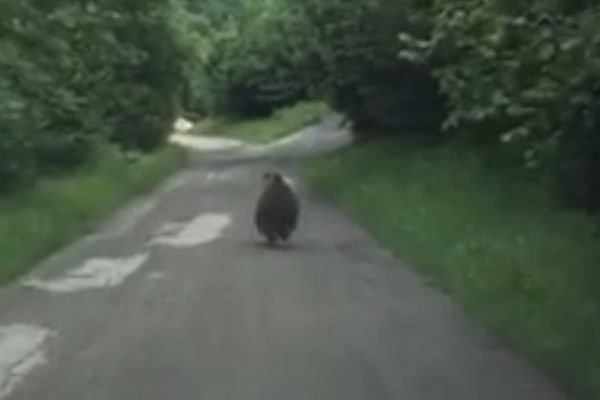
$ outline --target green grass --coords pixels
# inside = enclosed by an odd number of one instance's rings
[[[265,143],[282,138],[308,125],[317,121],[328,112],[328,108],[324,102],[312,101],[310,102],[302,102],[290,107],[281,109],[277,111],[270,117],[245,120],[223,119],[207,119],[201,122],[197,125],[195,130],[198,134],[205,135],[212,135],[229,137],[255,143]]]
[[[105,149],[85,166],[70,174],[60,177],[44,179],[29,190],[19,192],[0,198],[0,284],[4,284],[29,270],[39,260],[92,228],[101,218],[105,217],[128,199],[149,189],[180,165],[183,158],[181,151],[172,147],[167,147],[157,152],[140,158],[137,162],[129,163],[113,149]]]
[[[539,366],[552,374],[579,399],[600,399],[600,241],[592,238],[593,222],[580,213],[558,209],[541,185],[514,174],[486,168],[484,163],[467,149],[452,145],[424,148],[397,141],[390,141],[356,147],[317,161],[307,166],[306,174],[313,187],[337,201],[352,214],[386,246],[412,265],[433,284],[449,292],[471,313],[507,342],[537,362]]]

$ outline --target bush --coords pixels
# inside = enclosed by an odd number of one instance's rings
[[[185,69],[188,85],[185,91],[185,105],[189,110],[211,115],[226,115],[238,117],[251,117],[268,115],[277,108],[291,104],[311,94],[315,78],[311,63],[315,63],[306,29],[302,15],[294,11],[287,2],[250,2],[239,0],[228,8],[231,19],[222,18],[225,5],[208,1],[201,11],[193,11],[191,6],[181,8],[176,16],[178,35],[182,46],[190,56]]]
[[[383,128],[389,131],[404,132],[411,130],[435,132],[439,126],[444,110],[444,102],[433,79],[427,69],[397,58],[396,36],[401,29],[417,32],[428,29],[427,18],[423,11],[418,9],[414,1],[394,1],[380,0],[372,2],[338,0],[323,3],[314,0],[303,2],[305,12],[315,33],[327,72],[324,87],[334,107],[345,114],[359,128]],[[371,129],[365,132],[375,132]]]
[[[562,185],[568,197],[585,197],[588,210],[600,209],[598,190],[600,175],[600,131],[597,93],[599,89],[600,37],[597,26],[600,21],[600,7],[590,2],[552,2],[539,0],[532,3],[517,3],[504,0],[486,1],[465,0],[453,2],[438,2],[433,10],[434,24],[430,35],[425,40],[410,34],[401,35],[402,59],[420,63],[433,71],[449,101],[450,111],[445,123],[445,129],[466,132],[477,141],[491,144],[500,151],[503,147],[521,159],[527,167],[556,175],[570,176],[571,184]],[[572,189],[583,185],[584,189]]]
[[[31,180],[48,171],[60,171],[80,165],[93,151],[96,144],[110,138],[127,147],[134,146],[146,149],[155,147],[168,132],[168,128],[174,119],[176,105],[169,105],[167,100],[177,98],[181,78],[179,53],[165,22],[167,3],[160,0],[142,2],[109,0],[88,4],[68,1],[6,0],[0,6],[0,162],[0,191]],[[153,137],[145,140],[127,138],[114,132],[132,114],[153,120],[152,129],[144,129],[144,134]]]

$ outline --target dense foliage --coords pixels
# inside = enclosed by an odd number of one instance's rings
[[[41,173],[73,167],[84,161],[98,142],[112,140],[127,149],[151,150],[160,143],[175,115],[177,94],[180,80],[177,51],[164,21],[166,6],[159,0],[140,2],[109,0],[93,2],[76,2],[64,0],[5,0],[0,5],[0,138],[0,190],[31,180]]]
[[[270,114],[275,108],[292,103],[315,93],[314,87],[320,77],[317,71],[320,65],[314,53],[313,37],[306,34],[306,25],[302,15],[282,1],[259,0],[224,3],[217,0],[205,0],[199,9],[190,4],[179,3],[175,26],[181,44],[189,57],[186,65],[187,89],[184,104],[192,111],[204,114],[222,114],[238,116],[257,116]]]
[[[406,33],[400,36],[402,46],[401,57],[431,69],[449,100],[450,112],[444,124],[444,129],[464,132],[480,142],[497,143],[497,151],[505,151],[522,159],[525,165],[562,175],[563,187],[569,199],[592,212],[600,208],[600,32],[597,27],[600,22],[600,7],[591,2],[539,1],[524,3],[505,0],[462,0],[458,1],[438,1],[431,10],[432,28],[430,33],[420,37]]]
[[[177,26],[179,36],[192,59],[187,68],[189,86],[185,105],[200,113],[251,116],[268,114],[276,108],[313,95],[326,96],[335,108],[344,113],[359,127],[412,128],[434,127],[439,125],[443,105],[437,90],[437,84],[421,66],[401,60],[398,56],[397,32],[408,27],[417,32],[423,30],[425,20],[420,12],[406,12],[420,0],[394,1],[390,0],[362,1],[332,0],[324,2],[316,0],[239,0],[227,4],[206,0],[198,10],[191,5],[196,3],[180,4]]]
[[[435,130],[439,125],[443,110],[443,103],[436,84],[426,69],[416,63],[404,61],[398,57],[397,33],[403,30],[416,34],[428,29],[428,20],[420,8],[422,0],[386,0],[362,1],[334,0],[323,2],[316,0],[299,1],[316,40],[325,70],[321,87],[335,108],[347,115],[357,128],[359,133],[365,128],[405,130]]]
[[[270,114],[273,110],[306,97],[325,97],[366,135],[376,132],[434,132],[459,133],[542,172],[561,177],[571,200],[593,212],[600,207],[599,69],[600,63],[600,6],[591,1],[541,0],[525,3],[512,0],[180,0],[125,1],[7,0],[0,5],[0,170],[0,188],[35,177],[38,173],[77,166],[93,149],[97,141],[109,139],[128,149],[150,150],[161,143],[181,103],[189,113],[250,117]]]

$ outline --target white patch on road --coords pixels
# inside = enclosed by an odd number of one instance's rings
[[[65,276],[54,280],[37,280],[35,279],[24,282],[24,286],[45,290],[53,292],[65,293],[97,288],[108,288],[117,286],[123,283],[127,277],[137,271],[149,259],[149,254],[145,253],[125,258],[109,259],[90,259],[81,267],[67,272]]]
[[[193,129],[194,125],[193,123],[186,119],[182,117],[179,117],[175,122],[173,127],[175,131],[175,132],[179,132],[186,133]]]
[[[0,399],[4,399],[11,394],[18,384],[24,380],[27,374],[46,362],[46,358],[42,347],[47,338],[53,334],[48,330],[40,327],[27,325],[16,324],[0,327]]]
[[[174,222],[170,222],[165,224],[159,229],[159,230],[156,235],[156,236],[160,237],[169,236],[175,234],[176,232],[181,230],[185,225],[185,223]]]
[[[225,151],[238,149],[244,146],[243,142],[234,139],[215,137],[210,137],[196,136],[183,133],[177,133],[168,138],[171,143],[195,150],[202,151]]]
[[[170,235],[163,235],[152,240],[152,244],[164,245],[176,247],[191,247],[212,242],[221,237],[224,230],[230,225],[232,220],[230,216],[225,214],[202,214],[190,222],[177,232]],[[163,226],[160,232],[168,231],[174,224]]]
[[[243,170],[235,170],[237,171],[215,172],[211,172],[207,174],[205,178],[205,182],[210,184],[213,183],[220,183],[233,181],[237,178],[243,177],[247,172]]]

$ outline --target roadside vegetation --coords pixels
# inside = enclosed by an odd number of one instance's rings
[[[481,321],[524,354],[538,360],[541,367],[558,377],[582,398],[594,398],[600,379],[598,341],[600,333],[600,299],[598,295],[600,240],[593,237],[595,223],[581,211],[560,210],[544,186],[513,171],[491,169],[480,156],[459,146],[448,145],[432,148],[401,140],[387,140],[346,150],[334,157],[328,156],[308,166],[306,172],[309,182],[352,215],[384,245],[424,275],[436,286],[444,289]]]
[[[171,147],[165,147],[148,155],[142,155],[133,160],[126,158],[113,147],[106,147],[75,170],[62,176],[46,177],[37,181],[33,187],[3,196],[0,202],[0,272],[0,284],[5,283],[27,271],[38,261],[53,251],[79,236],[90,232],[95,225],[132,197],[139,195],[150,189],[181,165],[185,158],[181,150]]]

